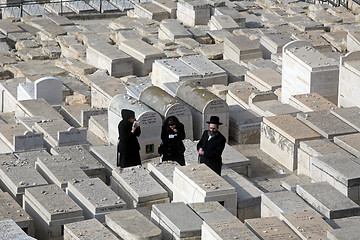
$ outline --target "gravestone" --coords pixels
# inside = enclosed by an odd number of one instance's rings
[[[96,219],[88,219],[90,220],[78,221],[80,222],[69,223],[64,225],[64,238],[65,240],[70,239],[76,239],[83,240],[87,239],[108,240],[115,240],[119,239],[114,235],[116,234],[113,233],[103,225]]]
[[[187,26],[192,27],[196,25],[206,25],[210,19],[211,15],[211,8],[208,2],[207,1],[199,0],[192,0],[194,1],[184,2],[178,2],[177,7],[177,19],[182,22]]]
[[[338,107],[334,104],[317,93],[308,93],[306,94],[300,94],[294,95],[289,98],[289,104],[303,112],[320,111],[321,111],[325,110],[330,112],[333,109],[337,109]]]
[[[135,111],[135,116],[140,123],[141,130],[141,134],[138,140],[141,148],[140,153],[141,159],[145,159],[152,158],[158,155],[156,150],[160,144],[160,139],[162,120],[160,115],[151,109],[143,103],[125,94],[117,95],[111,100],[108,111],[108,119],[109,139],[110,143],[116,145],[118,140],[118,131],[115,130],[118,129],[118,125],[122,119],[121,114],[121,109],[129,109]]]
[[[10,219],[5,219],[7,220],[1,220],[0,223],[0,235],[2,239],[11,240],[15,240],[19,239],[26,240],[35,240],[35,238],[29,237],[14,221]]]
[[[230,59],[236,63],[240,65],[242,61],[252,60],[254,59],[261,58],[262,57],[262,53],[260,49],[260,45],[258,40],[252,40],[245,36],[230,36],[225,38],[224,45],[224,59]]]

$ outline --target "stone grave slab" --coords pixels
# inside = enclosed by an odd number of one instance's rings
[[[68,186],[68,182],[74,182],[85,179],[89,178],[79,167],[75,167],[69,164],[63,164],[65,163],[60,164],[54,159],[38,159],[35,164],[35,167],[40,174],[50,183],[53,183],[64,190]]]
[[[329,112],[334,109],[335,109],[339,108],[334,104],[317,93],[309,93],[305,94],[302,94],[294,95],[289,98],[289,104],[303,112],[320,111],[327,111]]]
[[[326,111],[314,111],[316,112],[297,113],[297,119],[304,123],[313,129],[324,137],[332,140],[334,136],[344,135],[354,133],[357,131],[355,129],[343,121],[339,119],[332,114]],[[328,121],[324,121],[325,118]]]
[[[307,204],[304,200],[295,193],[291,191],[281,191],[277,192],[273,192],[263,193],[261,196],[261,217],[272,217],[276,216],[282,220],[282,214],[306,209],[311,210],[311,206]]]
[[[298,175],[289,175],[289,176],[284,178],[281,182],[281,186],[287,190],[290,191],[296,192],[296,189],[297,185],[307,185],[311,184],[311,179],[304,175],[300,174]]]
[[[152,222],[156,224],[162,231],[163,235],[163,239],[185,239],[189,238],[194,239],[201,239],[201,231],[202,219],[195,213],[183,202],[179,202],[177,203],[155,204],[152,207],[151,218]]]
[[[262,52],[260,50],[260,45],[258,40],[251,40],[247,37],[245,36],[229,36],[231,37],[226,37],[224,43],[224,59],[229,59],[233,60],[236,64],[241,64],[241,61],[248,60],[250,60],[263,57],[262,56]]]
[[[226,60],[214,60],[213,62],[220,67],[225,70],[228,76],[228,82],[229,84],[234,82],[243,81],[244,81],[246,72],[247,71],[246,68],[240,65],[229,59],[224,59]]]
[[[261,216],[261,211],[260,207],[261,201],[261,195],[262,191],[257,188],[254,184],[244,177],[231,169],[227,168],[222,168],[222,178],[232,185],[237,193],[237,216],[242,222],[246,219],[253,218],[257,218]]]
[[[307,185],[297,185],[296,190],[297,194],[300,196],[311,205],[319,212],[329,219],[341,218],[360,215],[360,207],[354,202],[348,198],[343,194],[328,183],[326,182],[320,182]]]
[[[88,219],[90,220],[86,220],[77,222],[69,223],[64,225],[64,239],[76,239],[83,240],[88,239],[109,240],[116,240],[118,239],[114,233],[113,233],[103,225],[96,219]]]
[[[107,70],[110,76],[120,77],[133,74],[133,65],[131,57],[122,51],[111,45],[103,42],[99,42],[87,47],[86,54],[86,59],[88,63],[98,68],[105,69]]]
[[[165,161],[167,162],[153,163],[148,163],[147,166],[148,171],[150,171],[150,175],[168,192],[170,200],[174,199],[173,198],[173,193],[174,189],[173,182],[173,172],[175,169],[175,167],[180,166],[177,162],[168,161],[170,162]]]
[[[89,121],[90,117],[95,115],[106,114],[107,110],[102,108],[102,109],[93,108],[91,107],[87,104],[74,104],[72,105],[63,105],[61,110],[60,111],[60,112],[68,122],[70,122],[72,126],[77,127],[88,127],[89,125]]]
[[[237,195],[234,187],[232,186],[214,172],[208,167],[204,164],[199,164],[197,165],[183,166],[175,168],[173,180],[174,186],[174,190],[173,201],[176,202],[182,201],[186,203],[201,202],[218,201],[223,203],[226,209],[232,213],[233,215],[237,215]]]
[[[114,211],[124,210],[126,206],[125,202],[112,191],[103,181],[98,178],[94,178],[92,179],[82,180],[71,182],[67,185],[66,192],[83,210],[85,219],[97,218],[101,223],[105,223],[105,215]]]
[[[5,219],[7,220],[1,220],[0,223],[0,233],[1,239],[12,240],[22,239],[23,240],[33,240],[36,238],[29,237],[14,221],[10,219]]]
[[[360,108],[358,107],[348,107],[346,108],[341,108],[333,109],[332,108],[331,113],[344,122],[350,126],[358,131],[360,131],[360,125],[359,116]]]
[[[74,12],[78,14],[82,13],[95,12],[95,9],[83,1],[77,1],[75,2],[66,2],[65,5],[67,7],[73,11]]]
[[[177,11],[176,15],[178,20],[184,23],[184,25],[191,27],[193,27],[196,25],[206,25],[210,19],[211,13],[211,8],[208,2],[201,0],[195,0],[197,1],[186,2],[182,2],[177,4]]]
[[[108,183],[110,180],[110,176],[112,175],[112,171],[118,168],[117,165],[117,146],[115,145],[107,145],[103,146],[91,146],[90,149],[91,154],[105,167],[106,175],[106,182]]]
[[[41,186],[30,188],[25,190],[24,199],[24,210],[34,219],[35,227],[35,237],[41,240],[44,239],[60,237],[62,236],[62,228],[64,224],[84,220],[82,209],[56,185],[50,184],[52,185]]]
[[[34,236],[35,232],[34,226],[34,222],[33,220],[28,213],[26,213],[24,209],[11,197],[9,193],[5,192],[4,193],[0,193],[0,213],[1,211],[0,217],[0,221],[3,221],[8,219],[12,219],[26,234],[30,236]],[[5,236],[1,234],[0,234],[0,236]]]
[[[249,230],[239,219],[234,216],[231,216],[222,214],[222,215],[218,216],[218,219],[205,219],[202,226],[201,238],[204,239],[214,240],[219,239],[232,239],[236,238],[240,236],[245,239],[251,240],[260,239],[256,235]]]
[[[260,41],[260,48],[263,54],[264,59],[269,59],[271,58],[271,54],[281,53],[282,51],[283,46],[289,42],[292,41],[290,32],[279,32],[277,33],[265,34],[261,36]]]
[[[192,38],[192,34],[188,31],[185,28],[179,21],[175,20],[166,19],[161,22],[159,32],[159,39],[167,39],[173,41],[175,41],[175,39],[182,38]]]
[[[23,83],[27,80],[24,78],[14,78],[12,79],[6,80],[1,82],[0,85],[1,93],[1,108],[2,112],[6,113],[7,112],[13,112],[16,110],[17,104],[17,86],[21,83]]]
[[[133,72],[138,76],[144,76],[151,72],[153,62],[157,59],[161,59],[165,58],[165,53],[149,44],[141,40],[128,40],[126,41],[122,41],[119,46],[119,49],[129,55],[133,58]]]
[[[300,142],[300,147],[298,150],[298,164],[297,173],[299,174],[303,174],[309,177],[311,176],[312,164],[312,158],[315,157],[324,155],[338,152],[348,157],[352,158],[355,157],[337,145],[327,139],[319,139],[317,140],[312,140]]]
[[[308,238],[317,239],[327,239],[326,237],[327,231],[332,229],[318,214],[314,210],[310,209],[301,210],[292,212],[286,212],[281,214],[284,222],[302,239],[310,239]]]
[[[143,215],[139,211],[135,209],[130,210],[116,211],[116,212],[105,215],[105,222],[108,227],[119,236],[124,239],[133,239],[156,240],[162,240],[162,233],[160,229]]]
[[[360,199],[359,194],[359,190],[360,178],[359,173],[360,167],[358,159],[352,159],[339,153],[335,153],[326,155],[312,158],[312,163],[313,167],[311,173],[311,178],[316,181],[325,181],[327,182],[353,201],[357,201]]]
[[[134,4],[134,14],[142,18],[152,19],[160,22],[164,19],[166,19],[170,17],[170,14],[162,8],[158,6],[158,5],[151,2],[140,2]]]
[[[270,68],[262,68],[260,69],[248,70],[245,76],[245,80],[261,91],[275,91],[276,89],[281,87],[281,74]]]
[[[216,201],[212,201],[210,202],[202,202],[188,203],[187,206],[193,210],[201,219],[206,220],[217,219],[227,217],[231,217],[233,216],[230,212],[226,210],[226,208]]]
[[[29,100],[19,101],[15,112],[15,116],[18,117],[25,117],[40,116],[44,118],[45,119],[62,119],[62,116],[47,102],[43,99],[32,99],[34,100]]]
[[[242,174],[246,176],[251,176],[251,171],[250,160],[232,147],[228,144],[225,144],[225,147],[222,154],[222,163],[224,167],[227,167],[231,169],[240,174]]]
[[[108,142],[108,124],[107,126],[108,120],[108,116],[104,114],[99,115],[91,116],[89,120],[89,125],[88,130],[95,134],[97,136],[102,140],[105,142]]]
[[[7,155],[1,155],[1,164],[0,168],[1,184],[1,188],[5,190],[22,206],[23,193],[24,194],[26,188],[31,188],[37,186],[46,185],[49,183],[35,170],[35,161],[31,160],[22,159],[18,159],[12,154]]]
[[[329,230],[327,232],[327,239],[332,240],[341,240],[339,239],[346,240],[356,239],[359,237],[358,230],[358,226],[351,226],[353,227],[348,227],[344,228]]]
[[[226,15],[213,15],[209,21],[208,26],[209,24],[210,30],[222,30],[222,29],[232,32],[232,31],[240,28],[239,24],[230,16]]]
[[[334,143],[358,158],[360,157],[360,148],[359,144],[360,138],[360,134],[358,133],[354,133],[356,134],[351,134],[342,136],[334,137]]]
[[[121,169],[122,170],[117,169],[113,170],[111,180],[111,187],[113,191],[123,199],[126,203],[128,208],[135,208],[137,207],[146,206],[150,208],[152,204],[159,203],[165,203],[169,202],[168,194],[166,190],[162,188],[160,184],[156,182],[145,169],[140,166],[136,167],[132,167]]]
[[[241,82],[237,82],[231,83],[229,84],[227,96],[226,101],[228,105],[239,105],[245,109],[249,109],[250,108],[249,103],[249,98],[252,93],[257,93],[260,91],[257,89],[249,83],[240,81]]]
[[[285,223],[278,218],[276,217],[267,217],[265,218],[246,219],[244,223],[251,231],[261,239],[280,239],[278,240],[284,239],[282,240],[291,239],[296,239],[300,240],[301,238],[294,233]]]
[[[263,118],[261,128],[260,149],[261,149],[272,157],[281,164],[293,172],[297,167],[297,150],[299,147],[299,142],[314,139],[322,137],[316,132],[298,120],[294,117],[290,115],[279,115],[281,116]]]
[[[183,141],[186,151],[185,149],[184,156],[186,165],[190,165],[197,164],[198,162],[198,156],[197,143],[189,139],[184,139]]]

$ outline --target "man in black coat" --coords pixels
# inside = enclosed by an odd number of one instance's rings
[[[140,146],[137,137],[139,137],[141,133],[140,127],[136,121],[134,111],[126,109],[122,109],[121,114],[123,119],[120,122],[118,126],[119,136],[119,141],[117,151],[118,151],[117,156],[117,166],[122,168],[134,166],[141,165],[140,154],[139,155]]]
[[[205,130],[200,140],[197,145],[197,149],[199,153],[200,163],[204,163],[215,172],[219,175],[221,175],[222,160],[221,156],[223,151],[225,147],[226,140],[224,136],[218,131],[219,127],[223,123],[219,122],[219,116],[211,116],[210,121],[206,122],[209,124],[209,130]]]

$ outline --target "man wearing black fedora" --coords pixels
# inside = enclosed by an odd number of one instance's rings
[[[211,116],[209,121],[205,122],[209,124],[209,130],[205,130],[200,140],[197,145],[197,149],[199,154],[200,163],[204,163],[219,175],[221,175],[222,159],[221,155],[225,147],[226,140],[224,136],[218,131],[219,125],[223,125],[219,120],[219,116]]]

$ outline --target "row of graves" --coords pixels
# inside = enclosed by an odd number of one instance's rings
[[[156,1],[135,3],[127,16],[99,21],[73,21],[63,16],[49,15],[0,20],[0,153],[0,217],[0,239],[37,239],[41,240],[96,239],[346,239],[358,238],[359,212],[359,115],[358,97],[360,49],[358,16],[342,8],[291,1],[211,1],[195,0],[183,2]],[[227,144],[224,151],[222,177],[197,161],[196,141],[207,127],[206,123],[211,115],[217,115],[223,123],[219,129],[227,139],[242,143],[255,143],[290,173],[280,184],[268,182],[266,186],[251,179],[251,160]],[[120,169],[116,166],[117,127],[124,107],[133,110],[141,125],[142,133],[139,139],[143,166]],[[161,162],[157,153],[159,143],[162,120],[171,115],[177,116],[184,125],[187,138],[184,142],[186,167],[173,162]]]

